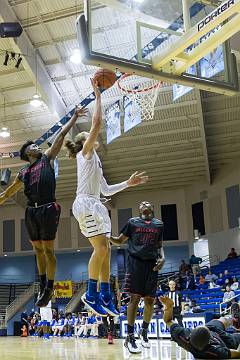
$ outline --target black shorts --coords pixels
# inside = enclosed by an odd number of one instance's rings
[[[48,204],[37,207],[27,207],[25,213],[25,221],[26,227],[31,241],[42,240],[53,240],[55,239],[61,211],[61,207],[55,202],[53,202]]]
[[[156,293],[158,277],[158,272],[152,270],[156,264],[156,259],[152,260],[144,260],[128,255],[126,271],[126,275],[125,282],[124,292],[127,293],[139,295],[142,297],[155,297]]]

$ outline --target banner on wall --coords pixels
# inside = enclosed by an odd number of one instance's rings
[[[189,328],[190,329],[195,328],[198,326],[204,326],[205,324],[205,320],[204,316],[200,316],[198,317],[184,317],[183,320],[183,324],[185,328]],[[164,319],[158,319],[158,332],[159,330],[158,336],[161,338],[170,338],[170,331],[169,329],[163,320]]]
[[[112,141],[121,135],[121,129],[120,114],[121,116],[120,109],[120,101],[117,101],[108,108],[105,112],[105,120],[106,128],[107,140],[107,144],[111,143]]]
[[[131,99],[126,96],[125,95],[123,99],[124,117],[124,132],[126,132],[141,123],[142,119],[141,118],[141,108],[137,102],[133,102]]]
[[[54,289],[55,297],[58,298],[71,298],[73,294],[72,285],[72,281],[56,281],[58,282],[54,282]]]
[[[148,332],[148,337],[151,338],[157,338],[158,334],[157,327],[157,319],[152,319],[152,320],[149,325]],[[121,320],[121,335],[122,337],[126,337],[127,335],[127,320],[123,320],[122,322]],[[143,320],[144,319],[137,319],[135,322],[135,335],[137,336],[138,333],[142,326]]]

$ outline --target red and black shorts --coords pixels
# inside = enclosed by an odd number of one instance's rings
[[[53,240],[55,239],[61,213],[61,209],[60,205],[54,202],[37,207],[27,207],[25,213],[25,222],[28,233],[31,241],[42,240]]]
[[[124,293],[127,293],[139,295],[142,297],[155,297],[157,288],[158,276],[158,272],[153,270],[156,264],[156,259],[152,260],[144,260],[133,256],[129,254],[127,261],[125,281]]]

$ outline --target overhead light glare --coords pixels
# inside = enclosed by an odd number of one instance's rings
[[[74,48],[72,55],[70,57],[70,61],[75,64],[80,64],[82,62],[80,50],[76,48],[75,50]]]

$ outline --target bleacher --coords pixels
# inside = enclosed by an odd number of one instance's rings
[[[194,290],[186,290],[182,292],[184,299],[196,300],[197,305],[201,306],[201,309],[207,312],[211,312],[218,313],[220,312],[220,305],[223,301],[223,297],[224,293],[220,288],[208,289],[208,283],[202,285],[198,285],[198,289]],[[220,273],[224,274],[225,270],[228,270],[228,275],[223,275],[223,280],[227,279],[227,278],[235,276],[240,279],[240,258],[229,260],[225,260],[221,262],[217,265],[211,266],[211,272],[219,277]],[[205,276],[208,272],[208,269],[203,269],[201,273]],[[240,295],[240,290],[235,291],[235,295]],[[226,304],[222,304],[222,310],[226,309]]]
[[[5,309],[12,301],[26,290],[30,285],[31,284],[0,284],[0,309]]]

